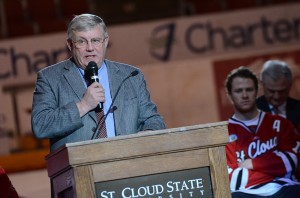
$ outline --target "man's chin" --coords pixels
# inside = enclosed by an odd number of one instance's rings
[[[271,105],[277,108],[277,107],[281,106],[284,102],[271,102]]]
[[[251,106],[252,107],[248,106],[246,107],[242,107],[238,108],[238,111],[242,113],[248,113],[256,109],[255,107]]]

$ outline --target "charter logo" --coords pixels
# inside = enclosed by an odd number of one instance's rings
[[[168,61],[170,57],[172,47],[175,40],[175,32],[176,26],[173,22],[168,24],[162,25],[157,27],[152,31],[150,41],[150,54],[154,57],[162,61]]]
[[[195,55],[234,53],[246,50],[260,49],[270,47],[286,45],[296,45],[300,40],[300,17],[296,15],[291,17],[287,16],[274,17],[273,14],[258,13],[255,17],[241,21],[235,20],[228,15],[224,15],[224,22],[217,17],[205,18],[200,17],[196,20],[189,21],[188,19],[176,20],[178,21],[171,20],[167,23],[154,27],[151,33],[150,40],[150,55],[155,58],[161,61],[167,61],[173,59],[185,59]],[[250,16],[246,12],[244,16]],[[175,46],[175,42],[179,43]]]

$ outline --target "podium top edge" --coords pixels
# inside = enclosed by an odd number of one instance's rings
[[[136,138],[148,136],[152,136],[171,133],[176,133],[190,131],[199,129],[212,128],[226,125],[227,127],[228,122],[226,121],[221,121],[223,122],[218,122],[203,124],[187,126],[182,127],[170,128],[160,130],[150,131],[142,131],[138,133],[125,135],[112,137],[111,138],[99,139],[90,140],[68,143],[60,149],[62,149],[71,147],[82,146],[80,145],[95,144],[101,142],[107,142],[114,141],[131,138]]]

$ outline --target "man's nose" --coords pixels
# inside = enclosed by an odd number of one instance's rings
[[[242,97],[247,97],[248,95],[247,91],[245,90],[243,91],[242,92]]]
[[[86,46],[88,50],[93,50],[94,48],[94,44],[93,46],[92,42],[88,41],[90,42],[87,42],[87,46]]]

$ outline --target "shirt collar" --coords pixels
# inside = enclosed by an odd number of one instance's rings
[[[284,102],[283,104],[278,107],[277,108],[276,112],[277,111],[278,111],[278,115],[279,115],[286,118],[286,106],[287,102]],[[272,113],[272,114],[276,114],[274,108],[275,110],[275,107],[271,104],[269,104],[269,107]]]

